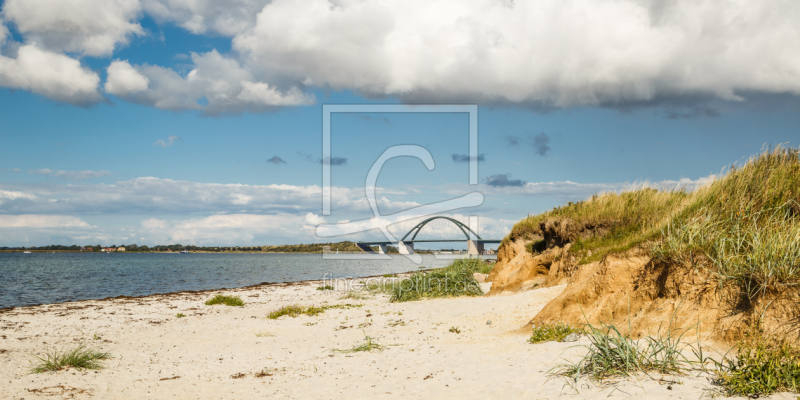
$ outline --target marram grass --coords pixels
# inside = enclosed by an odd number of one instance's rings
[[[58,371],[69,367],[79,369],[92,369],[94,370],[103,368],[102,360],[106,360],[112,358],[109,352],[103,352],[87,347],[83,344],[69,350],[63,349],[54,349],[47,351],[41,356],[35,356],[37,361],[30,371],[34,373],[41,373],[51,371]]]
[[[569,253],[581,263],[598,261],[607,255],[639,247],[649,251],[655,259],[682,263],[706,268],[716,276],[720,285],[734,288],[734,297],[742,297],[750,303],[771,290],[780,291],[800,284],[800,159],[798,149],[779,147],[767,150],[720,175],[694,190],[679,187],[655,189],[644,184],[615,193],[600,193],[582,202],[573,203],[524,219],[516,224],[504,242],[525,238],[533,242],[542,239],[541,223],[548,220],[568,221],[574,227],[593,227],[570,239],[572,243]],[[529,251],[537,252],[532,244]]]
[[[234,296],[217,295],[205,302],[205,305],[215,305],[222,304],[228,306],[244,306],[244,303],[240,297]]]

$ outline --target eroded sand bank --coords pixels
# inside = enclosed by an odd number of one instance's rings
[[[442,299],[390,304],[386,295],[369,296],[364,299],[341,299],[343,292],[315,290],[322,282],[305,282],[196,293],[183,293],[135,298],[84,301],[4,310],[0,317],[0,398],[156,399],[347,398],[416,398],[537,399],[630,397],[692,399],[710,395],[711,384],[706,377],[681,377],[676,384],[670,376],[663,380],[633,379],[613,387],[601,387],[587,380],[578,380],[576,393],[560,378],[548,378],[547,372],[564,357],[574,357],[585,351],[571,343],[549,343],[533,345],[526,342],[529,332],[519,330],[549,301],[561,292],[564,286],[533,290],[507,296]],[[83,341],[114,355],[100,371],[65,370],[53,373],[30,374],[31,359],[46,348],[72,346]],[[363,305],[347,309],[330,309],[321,315],[265,319],[267,313],[290,303],[308,306],[343,304]],[[202,303],[217,293],[240,296],[247,304],[243,307],[207,306]],[[388,348],[381,352],[338,353],[333,349],[348,349],[363,342],[366,335]],[[795,398],[785,394],[773,398]],[[456,327],[461,333],[449,332]]]

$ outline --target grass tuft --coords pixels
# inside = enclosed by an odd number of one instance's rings
[[[48,351],[42,356],[35,356],[38,361],[35,366],[31,369],[32,373],[41,373],[51,371],[58,371],[68,367],[80,369],[91,369],[95,370],[103,368],[102,360],[107,360],[113,357],[107,352],[101,352],[87,347],[82,344],[77,347],[70,350],[61,350],[55,349]]]
[[[177,313],[176,318],[182,318],[186,317],[186,315],[182,313]]]
[[[765,396],[779,391],[800,392],[800,351],[787,342],[783,340],[764,337],[761,332],[756,331],[739,342],[735,348],[735,356],[731,358],[724,357],[722,362],[717,363],[719,381],[728,396],[743,396],[754,397]]]
[[[344,350],[334,349],[334,352],[348,353],[363,352],[370,352],[374,350],[382,351],[387,347],[374,342],[370,336],[365,336],[364,342],[353,347],[354,348]]]
[[[690,349],[698,356],[699,360],[703,360],[700,348],[682,342],[683,336],[689,329],[679,330],[670,328],[663,334],[659,331],[656,335],[636,341],[627,336],[622,334],[614,324],[601,323],[600,328],[587,323],[589,344],[585,346],[589,352],[577,363],[567,363],[556,368],[555,374],[569,377],[575,380],[584,375],[595,381],[628,377],[638,373],[658,372],[664,374],[680,374],[693,368],[695,363],[684,356],[684,351]]]
[[[553,323],[545,323],[538,326],[534,325],[532,331],[532,337],[527,341],[533,344],[552,341],[562,342],[569,334],[582,332],[582,330],[571,325],[560,322],[555,322]]]
[[[214,305],[223,304],[227,306],[244,306],[244,303],[240,297],[234,296],[217,295],[205,302],[205,305]]]
[[[391,295],[390,302],[402,302],[430,298],[465,296],[484,296],[479,284],[474,278],[473,273],[483,270],[487,266],[482,260],[473,258],[466,258],[455,261],[447,267],[426,272],[416,272],[409,277],[395,283],[390,287]]]
[[[316,288],[316,290],[322,291],[325,290],[334,290],[334,287],[330,285],[324,285],[326,286],[321,286]]]

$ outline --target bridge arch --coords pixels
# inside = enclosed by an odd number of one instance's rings
[[[479,241],[481,238],[478,234],[473,231],[466,225],[455,219],[449,217],[443,216],[436,216],[425,219],[412,228],[400,241],[405,241],[408,236],[413,234],[409,240],[413,241],[424,226],[433,221],[439,219],[443,219],[451,222],[459,228],[465,236],[466,240],[470,240],[469,233],[472,233]]]

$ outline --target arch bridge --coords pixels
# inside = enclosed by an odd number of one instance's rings
[[[414,254],[414,244],[426,242],[468,242],[468,255],[480,255],[484,253],[484,245],[487,243],[500,243],[502,240],[487,239],[483,239],[475,232],[466,225],[455,219],[444,216],[436,216],[425,219],[411,229],[397,242],[360,242],[355,244],[362,250],[371,253],[376,253],[371,246],[378,246],[377,254],[386,254],[388,246],[392,245],[396,246],[400,254]],[[431,222],[440,219],[445,220],[454,224],[464,235],[464,239],[446,239],[420,240],[416,239],[417,236],[424,227]],[[474,237],[474,239],[470,237],[471,233]]]

